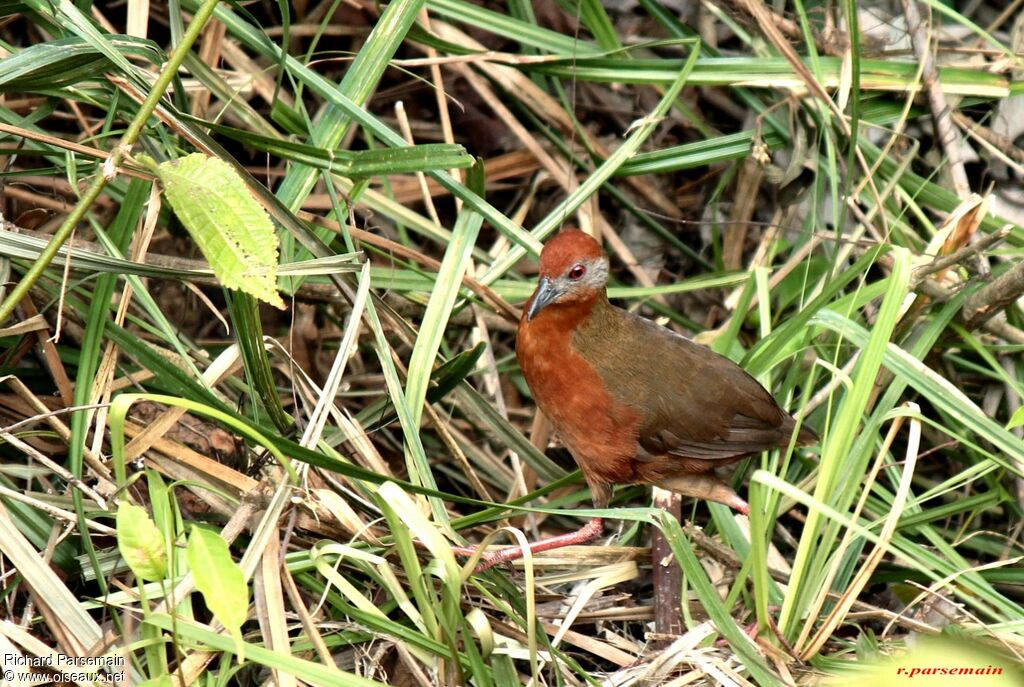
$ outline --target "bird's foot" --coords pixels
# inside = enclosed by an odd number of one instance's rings
[[[659,482],[658,486],[673,491],[682,495],[724,504],[745,515],[749,515],[749,505],[728,485],[716,476],[710,474],[691,474],[669,478]]]
[[[573,545],[578,545],[588,543],[599,537],[603,531],[603,518],[594,518],[577,531],[556,536],[532,542],[525,546],[514,546],[483,553],[478,564],[474,570],[475,573],[480,573],[496,565],[524,557],[526,550],[533,554]],[[453,547],[453,551],[457,555],[469,557],[477,553],[479,547]]]
[[[768,628],[788,655],[798,661],[801,660],[798,654],[782,633],[770,612],[767,616],[767,622]],[[759,630],[758,623],[755,621],[744,627],[744,633],[752,642],[757,643],[759,635]],[[728,643],[724,638],[716,642],[716,646],[726,647]],[[769,606],[769,611],[778,611],[779,607],[773,606]]]

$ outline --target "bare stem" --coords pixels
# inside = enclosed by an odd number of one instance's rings
[[[219,0],[205,0],[185,33],[161,71],[152,88],[127,130],[93,181],[35,261],[0,306],[0,323],[5,322],[41,276],[71,235],[74,229],[85,217],[87,212],[116,174],[117,167],[125,158],[141,134],[148,119],[155,110],[160,99],[170,84],[180,66],[211,16]]]

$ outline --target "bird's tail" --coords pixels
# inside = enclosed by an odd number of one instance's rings
[[[778,435],[779,439],[777,446],[784,448],[788,446],[790,442],[795,428],[796,428],[797,420],[784,411],[780,411],[784,416],[784,420],[778,429],[779,433]],[[797,447],[815,444],[819,441],[819,434],[812,428],[805,423],[800,426],[795,445]]]
[[[812,428],[806,424],[802,424],[800,428],[796,443],[799,446],[804,446],[814,444],[818,442],[820,438],[818,433]]]

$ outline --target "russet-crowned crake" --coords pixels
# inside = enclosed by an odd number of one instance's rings
[[[606,508],[613,484],[650,483],[684,495],[723,503],[745,514],[750,507],[714,473],[715,469],[768,449],[788,446],[797,423],[759,382],[732,361],[659,325],[609,304],[606,291],[610,262],[596,241],[580,230],[564,230],[545,245],[540,257],[540,280],[519,321],[516,354],[534,399],[578,464],[592,492],[595,507]],[[532,543],[530,549],[535,552],[588,541],[600,535],[603,524],[598,517],[577,532]],[[522,555],[514,546],[484,557],[486,567]],[[796,445],[810,444],[818,438],[812,428],[800,427]]]

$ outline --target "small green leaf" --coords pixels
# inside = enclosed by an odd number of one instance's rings
[[[144,509],[129,503],[121,503],[118,509],[116,519],[118,547],[122,557],[136,576],[143,580],[154,581],[164,579],[167,569],[167,557],[162,534]]]
[[[1006,427],[1007,430],[1011,430],[1017,427],[1024,426],[1024,405],[1015,411]]]
[[[226,161],[196,153],[177,160],[157,165],[152,159],[140,156],[140,160],[158,176],[170,205],[198,245],[219,280],[226,288],[239,290],[281,309],[285,307],[277,289],[277,276],[279,240],[268,214],[252,195],[237,172]]]
[[[241,661],[242,655],[241,626],[247,617],[249,601],[248,588],[242,570],[232,558],[227,542],[218,534],[192,525],[187,547],[187,559],[197,588],[203,596],[206,605],[217,619],[231,632],[238,650],[237,656]]]

